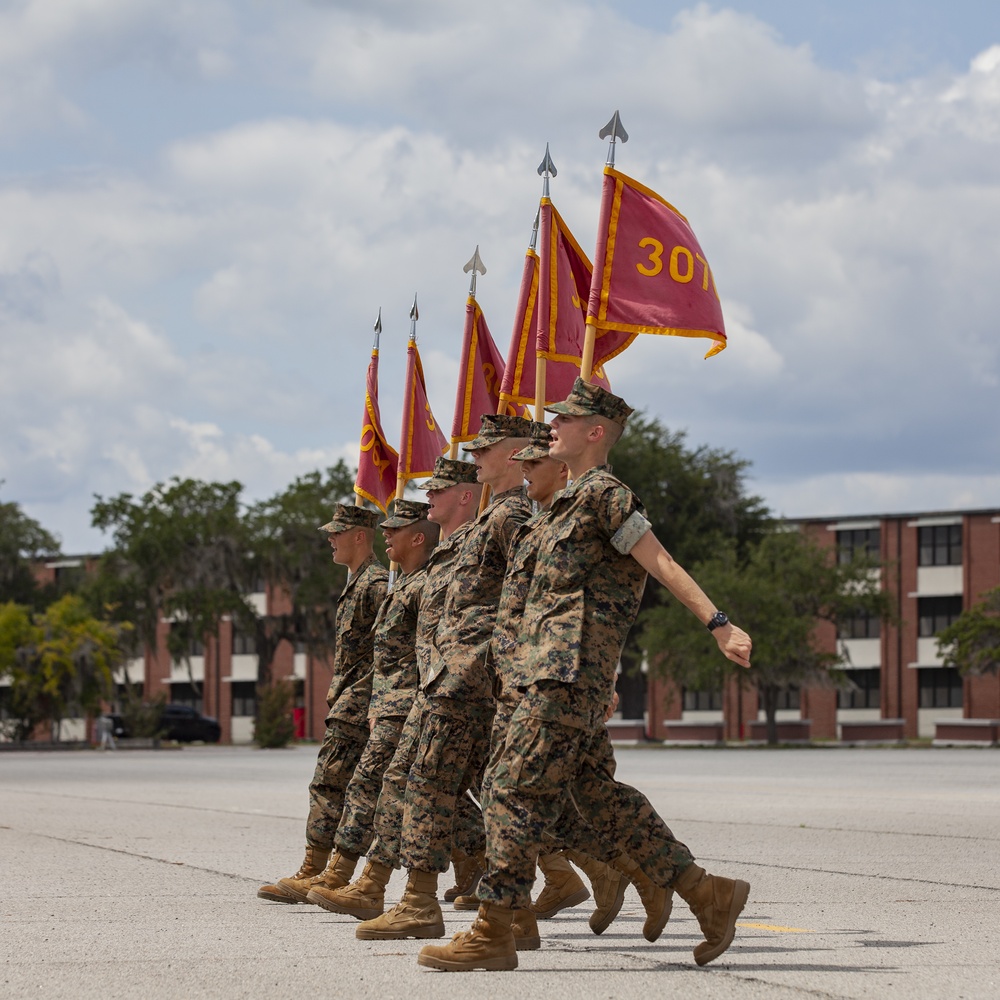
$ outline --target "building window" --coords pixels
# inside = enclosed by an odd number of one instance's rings
[[[957,669],[948,667],[936,667],[934,668],[919,668],[919,708],[947,708],[962,707],[963,682]]]
[[[934,636],[954,622],[961,615],[963,599],[961,595],[918,598],[919,636],[923,638]]]
[[[232,643],[232,651],[233,655],[253,655],[257,653],[255,636],[237,629],[234,624],[233,630]]]
[[[683,692],[683,711],[722,711],[722,691],[698,691],[685,688]]]
[[[838,708],[844,709],[867,708],[880,708],[881,703],[880,692],[881,672],[880,668],[867,668],[845,671],[847,679],[853,684],[854,688],[838,691]]]
[[[856,559],[872,560],[877,561],[880,555],[880,527],[872,528],[837,530],[836,535],[836,540],[838,560],[840,564],[850,563]]]
[[[838,639],[879,639],[881,632],[881,621],[879,617],[863,613],[842,619],[838,623]]]
[[[188,682],[176,682],[171,684],[170,703],[187,706],[194,709],[200,713],[203,712],[204,703],[202,694],[198,691]]]
[[[962,528],[961,524],[918,527],[919,566],[962,565]]]
[[[256,696],[256,684],[252,682],[232,682],[232,717],[255,717],[257,705]]]
[[[800,710],[800,692],[798,686],[792,686],[778,692],[777,697],[776,710]]]

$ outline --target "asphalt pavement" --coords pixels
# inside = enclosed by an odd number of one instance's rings
[[[642,907],[631,888],[619,917],[600,938],[588,930],[589,902],[541,923],[542,949],[522,954],[516,972],[447,974],[416,966],[421,941],[361,942],[354,937],[356,921],[312,906],[269,903],[256,898],[257,885],[293,873],[301,862],[307,786],[315,759],[315,746],[273,751],[231,747],[0,754],[0,997],[109,998],[402,998],[535,997],[550,1000],[630,997],[727,998],[934,998],[1000,998],[1000,751],[982,749],[618,749],[619,777],[641,788],[706,870],[749,880],[751,895],[732,948],[711,966],[697,968],[690,952],[700,938],[696,921],[680,899],[661,939],[652,945],[641,938]],[[468,926],[472,915],[444,906],[448,935]],[[397,873],[388,895],[397,900],[404,878]]]

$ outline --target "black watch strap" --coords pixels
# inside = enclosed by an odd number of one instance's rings
[[[709,631],[713,631],[718,628],[727,625],[729,622],[728,616],[722,611],[716,611],[706,624]]]

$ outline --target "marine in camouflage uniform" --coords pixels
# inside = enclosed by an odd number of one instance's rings
[[[418,656],[421,689],[419,733],[406,780],[398,858],[411,874],[403,898],[393,909],[360,925],[356,934],[362,938],[443,937],[443,919],[436,897],[437,877],[450,866],[457,805],[480,776],[487,756],[494,708],[493,678],[486,662],[513,531],[529,517],[532,509],[521,484],[521,466],[510,457],[528,442],[530,423],[523,418],[504,415],[485,415],[478,436],[463,447],[473,453],[481,481],[497,490],[494,498],[463,534],[459,551],[450,567],[443,611],[425,657]]]
[[[350,566],[351,573],[337,604],[336,624],[337,636],[332,678],[327,697],[326,729],[309,790],[309,810],[306,828],[306,859],[296,876],[279,880],[275,885],[262,886],[258,893],[260,897],[285,902],[305,902],[309,889],[309,880],[322,872],[328,860],[343,807],[344,793],[368,739],[367,713],[372,687],[373,655],[372,627],[387,590],[388,573],[375,556],[371,546],[379,514],[366,508],[337,503],[333,519],[319,530],[328,532],[335,562]]]
[[[385,770],[373,822],[375,836],[367,852],[368,863],[361,877],[347,886],[328,895],[323,905],[328,909],[366,919],[379,915],[384,909],[384,890],[392,870],[398,867],[408,773],[417,753],[425,698],[419,689],[419,677],[426,673],[430,658],[430,647],[442,613],[453,566],[478,505],[480,492],[474,464],[443,458],[437,460],[432,478],[421,484],[432,501],[437,497],[439,512],[435,514],[433,501],[429,516],[440,523],[443,537],[423,567],[414,647],[417,675],[413,678],[414,696],[391,761]],[[481,816],[471,802],[466,802],[467,809],[476,811],[478,827],[482,826]]]
[[[385,771],[393,757],[417,689],[416,634],[422,589],[426,574],[424,566],[438,538],[439,526],[427,520],[428,504],[402,499],[395,502],[392,516],[382,523],[389,557],[400,566],[401,571],[379,611],[373,628],[374,674],[372,695],[368,707],[369,736],[347,788],[336,835],[336,849],[323,873],[313,880],[306,901],[325,907],[337,900],[333,894],[350,883],[359,857],[368,851],[373,835],[373,821]]]
[[[641,793],[594,766],[593,743],[603,721],[616,664],[638,609],[648,569],[707,624],[712,625],[720,614],[694,582],[657,543],[637,498],[602,463],[631,411],[618,396],[578,379],[567,401],[548,408],[556,412],[551,457],[566,457],[575,481],[554,499],[547,519],[538,528],[538,554],[523,616],[522,698],[513,713],[504,748],[493,773],[486,819],[488,870],[478,889],[484,904],[474,925],[444,947],[426,946],[419,955],[419,964],[442,969],[516,968],[517,959],[511,926],[518,908],[528,907],[536,857],[544,843],[544,834],[568,807],[576,808],[592,824],[601,841],[625,851],[659,890],[662,901],[659,926],[651,927],[655,938],[669,915],[671,890],[676,889],[695,911],[707,939],[694,950],[699,965],[712,960],[729,946],[749,888],[746,883],[705,875]],[[750,638],[726,621],[716,640],[727,657],[749,666]]]

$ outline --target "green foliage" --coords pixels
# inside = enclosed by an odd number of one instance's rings
[[[259,686],[257,690],[257,713],[254,724],[254,741],[262,748],[278,748],[286,746],[294,736],[294,722],[292,714],[294,693],[293,683],[282,678],[267,685]]]
[[[712,635],[686,608],[672,600],[643,614],[641,642],[654,659],[655,668],[679,684],[699,690],[718,689],[731,672],[757,688],[768,719],[770,739],[774,742],[774,715],[779,692],[793,686],[843,683],[843,656],[820,649],[816,640],[816,621],[835,621],[865,612],[887,620],[891,618],[890,602],[869,562],[837,563],[834,551],[821,549],[796,530],[777,530],[766,534],[742,561],[733,543],[713,558],[696,564],[691,571],[705,593],[753,638],[752,670],[747,671],[723,658]]]
[[[241,503],[242,486],[239,482],[217,483],[175,479],[155,486],[138,500],[128,493],[106,500],[100,497],[92,510],[93,525],[112,534],[114,545],[102,559],[99,572],[87,594],[92,606],[108,609],[116,619],[135,621],[141,642],[155,647],[160,615],[172,617],[167,647],[175,663],[187,662],[193,645],[217,633],[222,617],[229,616],[241,631],[254,636],[258,660],[258,684],[267,685],[276,648],[283,640],[321,654],[334,647],[336,599],[346,580],[342,567],[334,566],[325,536],[316,529],[329,519],[333,503],[351,498],[354,477],[342,461],[330,470],[303,475],[275,496],[247,507]],[[262,616],[247,596],[266,584],[272,588],[271,612]]]
[[[163,736],[162,713],[167,701],[167,695],[161,692],[148,702],[143,700],[137,685],[127,685],[125,695],[121,702],[120,715],[127,734],[131,738],[155,739]]]
[[[91,617],[84,601],[76,595],[66,595],[40,614],[33,615],[25,608],[8,602],[0,610],[0,672],[10,676],[10,711],[15,739],[28,739],[35,727],[44,722],[56,724],[74,710],[84,714],[96,714],[103,700],[110,700],[113,686],[112,672],[123,660],[122,628]]]
[[[25,515],[17,503],[0,503],[0,602],[14,602],[42,609],[47,598],[52,596],[37,584],[30,565],[34,561],[56,555],[59,551],[59,540],[36,521]]]
[[[1000,668],[1000,586],[985,592],[983,600],[963,612],[956,621],[937,635],[938,648],[945,666],[956,667],[964,675],[974,675],[997,672]]]
[[[656,419],[639,412],[632,415],[620,441],[614,446],[610,458],[614,473],[635,492],[643,504],[655,534],[672,556],[686,569],[733,547],[741,562],[754,543],[768,530],[772,517],[760,497],[746,494],[745,477],[749,463],[724,450],[701,447],[692,449],[687,446],[685,432],[671,432]],[[618,683],[625,718],[641,717],[644,706],[645,682],[639,671],[644,651],[634,629],[621,655],[625,674]],[[659,606],[671,598],[662,588],[652,583],[646,589],[640,606],[644,612]]]

